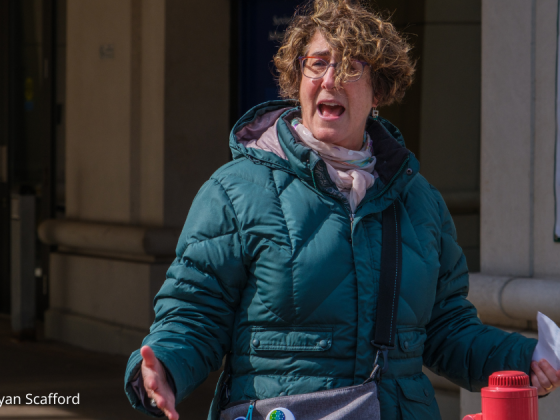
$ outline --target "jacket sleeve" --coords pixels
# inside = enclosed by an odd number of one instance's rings
[[[201,188],[192,205],[177,246],[175,259],[167,273],[167,278],[154,300],[155,320],[142,344],[149,345],[172,376],[176,389],[176,403],[178,403],[206,379],[209,373],[220,368],[223,357],[230,349],[232,329],[236,309],[247,278],[238,221],[231,202],[225,190],[218,181],[211,179]],[[138,349],[130,356],[125,377],[125,392],[134,407],[148,414],[132,388],[131,381],[137,374],[142,360]]]
[[[477,315],[476,309],[467,299],[469,284],[467,263],[464,255],[458,244],[455,228],[450,214],[439,192],[431,187],[438,204],[441,221],[440,256],[440,268],[435,301],[427,328],[427,339],[423,356],[424,365],[437,374],[447,378],[456,384],[470,391],[479,391],[482,387],[487,386],[489,376],[496,371],[509,370],[519,370],[529,374],[532,355],[537,341],[515,333],[508,333],[496,328],[482,324]]]

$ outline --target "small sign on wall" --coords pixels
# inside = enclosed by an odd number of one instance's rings
[[[99,52],[100,58],[103,59],[114,59],[115,55],[115,51],[114,44],[108,43],[109,44],[104,44],[100,45]]]
[[[251,108],[263,102],[280,99],[277,84],[275,79],[276,73],[273,63],[273,58],[279,48],[286,29],[299,5],[306,4],[304,0],[242,0],[238,2],[239,30],[238,47],[239,51],[238,78],[238,113],[240,117]]]

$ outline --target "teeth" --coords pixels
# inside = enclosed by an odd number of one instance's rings
[[[320,104],[323,104],[321,105],[335,106],[339,106],[339,104],[332,102],[324,102]]]

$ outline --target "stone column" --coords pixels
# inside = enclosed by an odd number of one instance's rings
[[[498,274],[528,276],[533,275],[533,223],[535,107],[535,21],[536,0],[493,0],[483,2],[482,34],[482,89],[481,150],[481,271],[488,274]]]
[[[58,246],[58,251],[51,254],[50,308],[46,315],[46,333],[48,337],[96,350],[126,354],[138,347],[153,318],[152,299],[164,280],[166,270],[173,257],[175,244],[193,198],[205,180],[220,166],[229,160],[228,134],[229,86],[229,1],[200,2],[189,0],[82,0],[68,3],[67,17],[66,140],[66,219],[47,222],[40,227],[40,235],[44,241]]]

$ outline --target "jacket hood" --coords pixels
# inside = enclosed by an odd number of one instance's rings
[[[332,195],[337,195],[338,190],[329,176],[324,161],[314,152],[303,144],[291,124],[293,118],[301,116],[301,109],[288,101],[271,101],[256,106],[247,112],[233,127],[230,137],[230,147],[234,159],[246,158],[256,163],[293,173],[305,182]],[[388,121],[382,118],[374,119],[370,117],[366,124],[366,130],[372,139],[374,154],[377,160],[375,169],[380,176],[373,187],[369,189],[363,202],[382,195],[387,200],[394,200],[419,169],[419,163],[412,153],[406,148],[402,135],[398,129]],[[281,149],[274,148],[274,142],[268,137],[276,135]],[[274,124],[276,129],[274,134]]]

